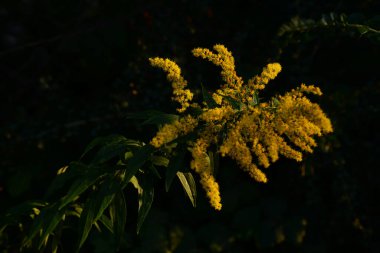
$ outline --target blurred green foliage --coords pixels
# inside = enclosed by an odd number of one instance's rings
[[[0,68],[1,84],[0,167],[0,213],[27,200],[40,199],[44,196],[58,169],[74,160],[78,160],[87,143],[96,137],[118,134],[147,142],[153,135],[156,129],[134,124],[134,120],[127,120],[127,113],[156,109],[169,113],[175,110],[169,98],[171,90],[161,73],[150,68],[146,58],[159,55],[173,58],[190,73],[184,73],[195,89],[202,79],[203,85],[209,89],[215,88],[218,82],[216,67],[196,64],[187,53],[196,46],[208,47],[216,43],[223,43],[234,53],[238,66],[238,72],[244,77],[252,77],[265,63],[275,60],[280,62],[284,69],[280,76],[268,87],[267,95],[280,93],[304,82],[318,85],[325,94],[317,101],[333,121],[335,133],[321,140],[318,151],[301,163],[284,160],[268,171],[270,183],[266,185],[257,185],[238,172],[228,169],[234,164],[224,160],[219,175],[224,211],[217,213],[211,210],[203,195],[199,195],[196,209],[185,197],[178,180],[174,182],[167,194],[163,183],[159,183],[155,193],[156,199],[141,231],[140,235],[136,236],[137,198],[134,187],[127,186],[125,196],[128,213],[120,251],[139,252],[333,252],[340,250],[351,252],[379,252],[380,224],[378,199],[379,185],[378,159],[380,155],[379,114],[380,107],[378,100],[380,94],[379,65],[379,38],[375,31],[380,31],[379,2],[374,0],[354,1],[250,1],[249,6],[246,1],[178,1],[171,3],[164,1],[47,1],[43,0],[27,1],[3,0],[0,6]],[[113,252],[118,246],[110,232],[102,229],[101,233],[94,230],[83,247],[83,252]],[[5,253],[17,252],[22,238],[18,227],[0,234],[0,250]],[[330,12],[336,18],[345,13],[345,22],[371,28],[353,30],[342,25],[318,26],[325,15],[330,18],[325,22],[333,24]],[[70,252],[74,250],[73,242],[79,235],[75,229],[62,234],[58,247]],[[22,212],[34,205],[44,205],[44,202],[31,202],[15,212]],[[313,24],[309,29],[295,29],[301,25]],[[67,218],[77,228],[78,220]],[[284,25],[288,25],[288,32],[284,33]]]

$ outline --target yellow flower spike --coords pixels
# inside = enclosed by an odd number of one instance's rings
[[[154,67],[158,67],[162,69],[167,73],[167,77],[168,81],[172,83],[173,93],[172,101],[173,100],[181,104],[181,108],[176,109],[179,112],[183,112],[190,106],[190,102],[193,97],[193,93],[188,89],[184,89],[187,85],[187,81],[181,76],[181,70],[179,66],[174,62],[168,59],[165,59],[157,57],[155,58],[149,58],[150,63]]]
[[[195,143],[192,148],[191,151],[193,159],[190,165],[193,170],[199,174],[209,171],[210,171],[210,162],[209,158],[207,154],[207,147],[209,146],[209,142],[208,144],[205,139],[201,138],[199,138]]]
[[[214,93],[213,92],[212,97],[217,104],[220,105],[222,104],[223,98],[220,94],[216,93]]]
[[[258,182],[263,183],[267,183],[268,180],[267,179],[266,175],[262,171],[258,169],[256,165],[253,164],[252,163],[248,169],[248,172],[251,177]]]
[[[207,173],[202,173],[200,176],[200,182],[202,186],[206,192],[208,199],[209,197],[210,204],[214,209],[219,211],[222,207],[220,194],[219,187],[218,183],[216,182],[214,177],[211,174]]]
[[[278,63],[271,63],[264,67],[262,72],[261,74],[250,79],[249,79],[247,84],[248,86],[252,91],[264,89],[266,84],[271,80],[275,79],[277,75],[281,72],[282,68],[280,64]]]
[[[179,135],[184,135],[193,131],[196,126],[197,126],[198,122],[196,119],[189,115],[188,115],[178,120],[174,121],[173,123],[164,125],[157,133],[155,137],[151,140],[150,144],[155,147],[158,148],[165,144],[170,142],[176,139]]]
[[[269,160],[266,154],[266,151],[263,146],[259,143],[257,144],[252,146],[252,150],[255,154],[256,155],[260,165],[261,165],[265,168],[268,168],[270,165]]]
[[[227,49],[224,45],[217,44],[213,48],[218,54],[213,53],[209,49],[201,48],[197,48],[191,51],[195,57],[200,57],[208,60],[217,66],[220,66],[222,69],[221,75],[223,80],[226,82],[226,86],[222,88],[231,88],[237,90],[242,86],[243,82],[241,77],[237,76],[235,69],[234,59],[231,53]]]
[[[234,113],[234,110],[229,106],[225,106],[227,107],[219,107],[211,109],[206,110],[201,114],[199,118],[204,121],[207,122],[212,122],[219,121],[223,119],[228,118]]]
[[[322,93],[319,87],[315,87],[314,85],[310,85],[308,86],[304,84],[301,84],[300,89],[299,87],[300,91],[300,92],[305,93],[310,93],[321,96],[322,94]]]

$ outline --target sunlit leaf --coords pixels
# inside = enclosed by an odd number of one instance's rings
[[[129,182],[132,177],[136,174],[138,170],[142,168],[146,162],[150,159],[151,155],[154,150],[154,147],[150,145],[146,145],[136,150],[131,158],[127,160],[127,163],[125,167],[125,174],[122,180],[123,184],[122,188],[124,188]]]
[[[178,171],[182,169],[184,162],[184,160],[185,152],[181,151],[183,152],[179,152],[176,156],[172,157],[166,170],[165,181],[165,187],[166,191],[169,191],[170,187],[175,176]]]
[[[58,190],[62,188],[66,183],[72,181],[74,178],[84,174],[88,171],[88,166],[82,163],[78,162],[71,162],[65,172],[58,175],[54,178],[47,191],[45,195],[46,198],[50,197],[53,194]]]
[[[151,159],[152,163],[157,166],[160,166],[167,167],[169,163],[169,159],[163,156],[152,156]]]
[[[121,155],[125,156],[126,151],[132,148],[140,147],[141,145],[142,144],[136,141],[123,138],[111,142],[106,144],[107,145],[102,146],[96,154],[92,161],[93,164],[99,163],[103,163],[113,158]]]
[[[10,225],[15,224],[24,216],[28,216],[34,213],[35,213],[33,209],[37,208],[39,210],[44,207],[48,205],[48,203],[44,201],[28,201],[26,202],[18,205],[9,209],[0,219],[0,223],[2,226],[0,230],[0,233],[4,230],[6,226]]]
[[[190,172],[185,173],[181,172],[177,172],[176,174],[180,181],[193,206],[195,207],[196,205],[196,196],[197,196],[195,180]]]
[[[114,233],[113,226],[113,225],[110,219],[104,214],[99,218],[99,221],[112,233]]]
[[[147,215],[148,214],[152,204],[154,196],[154,189],[153,185],[150,181],[146,180],[142,180],[141,182],[138,181],[136,177],[134,177],[131,181],[135,187],[138,191],[139,201],[138,215],[137,222],[137,233],[139,233],[142,225]]]
[[[52,233],[60,221],[61,221],[64,214],[64,210],[59,210],[58,205],[54,204],[42,209],[40,213],[33,222],[30,230],[28,235],[23,242],[21,246],[26,246],[39,234],[37,233],[41,233],[38,245],[39,250],[47,240],[49,235]]]

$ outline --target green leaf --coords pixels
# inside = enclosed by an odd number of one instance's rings
[[[59,207],[59,210],[66,206],[68,204],[73,201],[81,194],[85,191],[99,179],[100,175],[97,173],[92,173],[88,175],[76,180],[71,186],[67,194],[61,199]]]
[[[196,205],[196,196],[197,196],[195,180],[190,172],[185,173],[181,172],[177,172],[176,174],[180,181],[193,206],[195,207]]]
[[[363,35],[369,32],[369,31],[368,27],[361,25],[362,26],[358,26],[357,29],[360,34]]]
[[[72,181],[74,178],[87,173],[89,169],[88,166],[82,163],[78,162],[71,162],[65,172],[56,176],[50,185],[45,195],[46,198],[50,197],[53,194],[58,190],[62,188],[66,183]]]
[[[253,105],[258,105],[259,104],[259,100],[258,93],[256,92],[254,92],[252,101],[253,103]]]
[[[139,233],[142,225],[151,207],[153,201],[154,195],[154,188],[152,182],[147,180],[142,179],[139,183],[138,179],[134,176],[131,180],[131,182],[138,191],[139,201],[138,215],[137,222],[137,233]]]
[[[38,248],[41,249],[43,245],[45,247],[48,240],[49,235],[50,236],[64,216],[64,210],[58,211],[56,207],[54,207],[49,214],[44,217],[40,215],[42,215],[42,212],[39,216],[44,220],[44,224],[42,228],[43,232],[40,238]]]
[[[92,199],[88,199],[81,214],[79,224],[79,239],[77,249],[78,252],[87,238],[92,226],[95,219],[95,204],[93,200]]]
[[[98,146],[102,146],[110,143],[119,142],[127,139],[123,136],[119,135],[112,135],[104,137],[99,137],[90,142],[87,147],[86,147],[84,152],[81,157],[82,158],[90,151],[96,147]]]
[[[223,96],[233,108],[233,109],[237,110],[241,110],[244,106],[245,105],[241,102],[229,96]]]
[[[157,166],[159,166],[168,167],[169,163],[169,159],[163,156],[152,156],[151,159],[152,163]]]
[[[150,159],[151,155],[155,149],[154,148],[153,146],[149,145],[145,145],[137,150],[132,157],[128,160],[127,159],[127,163],[125,167],[125,174],[122,180],[123,184],[122,189],[128,184],[132,177],[136,174],[138,170],[142,168],[146,162]]]
[[[112,233],[114,233],[113,226],[112,222],[111,221],[107,216],[103,214],[99,219],[100,222]]]
[[[156,168],[153,164],[150,164],[149,167],[150,171],[156,176],[160,179],[161,179],[161,176]]]
[[[80,221],[80,227],[79,232],[80,238],[78,246],[79,250],[87,238],[91,229],[94,224],[103,214],[106,209],[112,202],[116,193],[121,189],[120,183],[113,176],[104,181],[101,186],[99,190],[90,196],[85,205],[81,214]]]
[[[5,215],[0,218],[0,223],[1,225],[0,230],[0,234],[10,225],[17,225],[23,217],[21,216],[29,216],[34,213],[33,208],[37,208],[39,211],[41,207],[42,207],[46,206],[48,204],[43,202],[29,201],[8,209]],[[37,222],[35,218],[34,223]]]
[[[48,237],[53,231],[58,224],[62,219],[64,214],[64,210],[59,210],[56,204],[53,204],[42,209],[39,215],[37,216],[32,225],[29,233],[22,243],[22,248],[28,244],[33,240],[36,235],[42,231],[39,241],[38,246],[39,250],[43,246],[44,242],[47,242]]]
[[[58,237],[56,236],[54,236],[52,242],[52,253],[56,253],[58,252],[58,248],[60,241]]]
[[[120,156],[121,154],[125,155],[125,152],[131,148],[141,147],[142,145],[141,143],[136,141],[123,138],[124,139],[119,139],[111,142],[107,144],[100,148],[100,149],[97,153],[92,161],[93,164],[99,163],[103,163],[117,156]]]
[[[110,213],[111,221],[116,238],[117,244],[119,245],[122,239],[125,230],[127,211],[126,203],[124,195],[122,191],[119,191],[116,195],[113,202],[110,207]]]
[[[207,106],[210,108],[214,108],[218,107],[218,105],[213,98],[205,88],[202,83],[201,85],[202,93],[204,102],[206,102]]]
[[[1,225],[3,226],[0,232],[4,229],[7,225],[16,224],[21,220],[22,216],[28,216],[33,213],[33,208],[41,209],[43,207],[47,206],[48,204],[47,202],[41,201],[30,201],[23,203],[9,209],[7,211],[5,215],[1,217],[0,222]]]
[[[272,106],[277,107],[280,103],[278,99],[276,98],[272,98]]]
[[[180,151],[176,156],[172,157],[166,170],[165,181],[165,188],[168,193],[169,190],[171,185],[174,178],[176,174],[183,166],[184,161],[185,153],[184,151]]]

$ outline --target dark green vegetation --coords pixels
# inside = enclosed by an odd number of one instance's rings
[[[147,183],[155,186],[154,201],[138,236],[135,231],[139,220],[137,190],[130,184],[117,194],[111,208],[112,217],[125,217],[117,220],[126,226],[119,245],[104,224],[99,222],[101,233],[93,229],[83,247],[83,252],[113,252],[120,245],[120,252],[333,252],[341,249],[350,252],[378,252],[380,233],[378,194],[380,185],[377,159],[380,155],[379,116],[380,81],[379,76],[379,1],[254,1],[247,7],[245,1],[176,1],[175,5],[160,1],[5,1],[0,4],[0,91],[2,95],[0,135],[0,212],[3,219],[8,209],[25,201],[38,200],[37,206],[56,199],[68,191],[47,193],[58,169],[80,158],[88,143],[96,137],[117,134],[148,143],[157,128],[126,118],[128,113],[152,109],[173,113],[175,106],[170,100],[171,89],[161,72],[150,67],[146,58],[156,56],[174,58],[183,69],[192,89],[201,89],[200,83],[209,89],[219,87],[218,69],[189,55],[193,47],[210,47],[218,42],[224,44],[234,53],[239,73],[246,78],[256,74],[267,62],[278,61],[284,68],[277,79],[269,84],[267,95],[283,92],[302,83],[318,85],[325,94],[317,101],[332,120],[335,132],[319,140],[319,149],[300,163],[283,159],[268,171],[269,184],[259,186],[238,170],[228,169],[235,164],[223,159],[217,177],[221,187],[223,211],[213,212],[200,190],[195,209],[184,193],[178,180],[174,180],[168,193],[165,192],[165,179]],[[59,251],[72,252],[77,245],[80,227],[87,227],[68,215],[62,225],[62,235],[60,241],[49,241],[46,252],[56,243]],[[0,252],[17,252],[25,235],[30,232],[31,220],[27,215],[22,232],[17,226],[10,226],[0,234]],[[60,211],[60,205],[44,211],[41,221],[46,222]],[[39,252],[37,236],[32,247],[25,252]],[[84,162],[98,162],[95,151]],[[113,186],[111,182],[108,189],[99,190],[99,195],[106,196]],[[123,231],[122,226],[114,226],[112,230]],[[164,177],[165,169],[157,170]],[[130,144],[132,149],[139,143]]]

